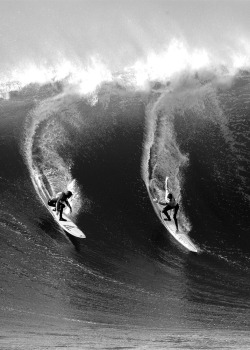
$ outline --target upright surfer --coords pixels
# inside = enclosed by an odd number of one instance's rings
[[[63,209],[65,208],[65,204],[70,208],[70,212],[72,212],[72,209],[68,201],[68,199],[72,196],[72,192],[71,191],[68,191],[64,192],[60,192],[53,198],[49,200],[48,201],[48,205],[56,208],[53,210],[55,211],[60,215],[59,218],[60,221],[68,221],[62,217]]]
[[[165,202],[157,202],[160,204],[165,206],[162,211],[162,214],[163,212],[166,216],[168,218],[164,220],[172,221],[168,213],[168,211],[174,209],[174,214],[173,216],[177,231],[178,231],[178,227],[177,216],[176,218],[179,209],[179,205],[176,201],[173,195],[170,191],[168,184],[168,177],[166,177],[165,184]],[[154,201],[158,201],[155,197],[154,200]]]

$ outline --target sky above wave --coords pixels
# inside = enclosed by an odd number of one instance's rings
[[[180,1],[154,0],[147,1],[139,0],[112,0],[86,1],[74,0],[26,1],[22,0],[14,1],[0,1],[0,40],[1,44],[0,67],[0,82],[11,80],[23,81],[23,85],[32,81],[43,82],[54,77],[61,79],[71,74],[87,82],[92,88],[82,87],[83,91],[93,89],[100,81],[112,79],[112,73],[119,71],[136,72],[136,83],[143,85],[146,79],[153,80],[163,76],[167,78],[177,72],[187,69],[199,69],[207,66],[223,64],[233,69],[249,66],[250,46],[249,1],[228,1],[184,0]]]

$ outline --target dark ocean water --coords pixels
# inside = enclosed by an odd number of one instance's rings
[[[99,91],[95,101],[74,95],[61,93],[60,86],[28,87],[0,102],[0,161],[1,212],[0,219],[1,249],[0,349],[55,349],[61,347],[75,349],[250,349],[250,243],[249,239],[250,155],[250,79],[247,73],[236,78],[227,86],[191,79],[175,87],[156,84],[147,94],[128,90],[116,85],[104,85]],[[181,206],[179,220],[200,250],[199,254],[192,254],[179,245],[168,233],[159,221],[152,207],[146,187],[150,179],[154,178],[162,190],[166,174],[170,176],[172,186]],[[85,241],[70,237],[61,231],[40,199],[34,183],[38,177],[51,194],[68,187],[73,190],[74,220],[87,236]]]

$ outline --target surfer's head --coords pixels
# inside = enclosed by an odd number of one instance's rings
[[[173,196],[170,192],[167,196],[167,198],[172,199]]]
[[[72,192],[70,191],[66,191],[65,194],[67,197],[68,198],[70,198],[72,196]]]

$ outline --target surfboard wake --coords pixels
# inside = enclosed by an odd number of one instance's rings
[[[49,211],[54,218],[58,225],[69,234],[74,236],[78,238],[86,238],[85,234],[81,231],[73,221],[64,213],[63,213],[62,217],[67,221],[60,221],[58,216],[54,210],[53,212],[53,207],[51,207],[47,205],[48,199],[50,199],[50,196],[48,191],[45,186],[41,180],[39,175],[35,175],[32,179],[33,184],[42,202]]]
[[[149,183],[148,191],[151,202],[155,211],[161,222],[172,236],[183,246],[188,250],[195,253],[199,252],[199,250],[197,246],[193,243],[187,234],[182,228],[180,224],[178,232],[173,221],[166,221],[163,213],[161,212],[164,206],[152,200],[155,198],[154,193],[156,190],[154,186],[153,185],[153,181],[152,179]]]

